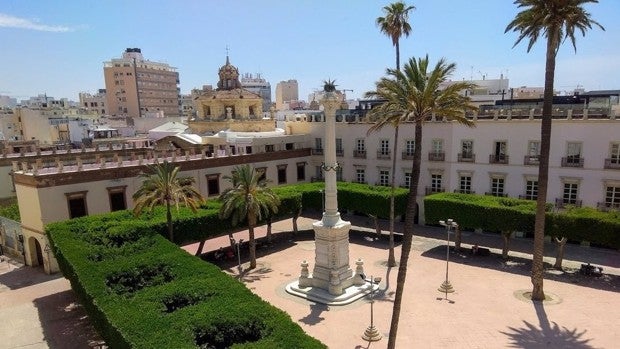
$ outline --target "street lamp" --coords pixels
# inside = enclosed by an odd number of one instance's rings
[[[236,241],[234,238],[230,238],[231,245],[235,246],[236,248],[238,259],[238,270],[241,271],[241,263],[240,250],[240,246],[243,242],[243,239],[240,239],[238,243]]]
[[[450,231],[454,226],[455,230],[459,225],[452,219],[448,219],[447,221],[439,220],[440,225],[445,226],[447,230],[447,238],[446,261],[446,275],[445,280],[442,284],[437,290],[445,294],[446,299],[448,299],[448,293],[453,293],[454,289],[451,284],[448,277],[449,265],[449,247],[450,241],[449,239],[450,235]]]
[[[378,285],[381,281],[381,277],[375,277],[371,276],[370,280],[366,280],[364,273],[359,275],[364,281],[369,281],[371,286],[370,299],[370,324],[367,328],[362,336],[362,340],[363,339],[370,342],[379,341],[382,337],[374,325],[374,312],[373,308],[374,302],[374,285],[376,284]]]

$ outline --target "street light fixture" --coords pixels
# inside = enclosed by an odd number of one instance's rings
[[[243,239],[240,239],[238,243],[236,241],[234,238],[230,238],[231,245],[235,246],[236,248],[237,255],[238,259],[238,270],[241,271],[241,263],[240,250],[240,246],[243,242]]]
[[[382,277],[375,277],[371,276],[369,280],[366,280],[364,273],[359,276],[364,280],[370,282],[371,289],[370,296],[370,325],[366,329],[363,335],[362,334],[362,339],[370,342],[379,341],[382,337],[374,325],[374,312],[373,308],[374,302],[374,285],[378,285],[381,281]]]
[[[455,230],[458,226],[457,222],[453,221],[453,219],[448,219],[447,221],[439,220],[440,225],[445,226],[447,231],[446,266],[446,273],[445,280],[442,284],[437,290],[445,294],[445,298],[448,299],[448,293],[453,293],[454,289],[450,282],[448,277],[449,269],[449,253],[450,241],[449,239],[450,235],[450,231],[454,226]]]

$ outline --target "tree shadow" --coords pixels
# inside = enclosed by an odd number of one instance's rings
[[[451,246],[450,255],[450,263],[456,263],[505,272],[526,276],[531,275],[531,267],[532,263],[531,259],[510,256],[509,260],[504,260],[501,255],[492,252],[487,256],[480,256],[472,255],[468,249],[462,249],[456,252]],[[600,277],[590,276],[579,273],[577,269],[564,268],[564,272],[558,271],[552,268],[549,264],[545,263],[545,279],[561,282],[613,292],[620,292],[620,276],[609,274],[604,274]],[[445,260],[446,256],[446,245],[435,247],[424,251],[421,255],[425,257]]]
[[[308,325],[315,325],[326,319],[320,316],[322,312],[327,311],[330,309],[328,305],[318,303],[314,303],[309,305],[310,309],[310,313],[304,317],[297,320]]]
[[[258,263],[257,268],[252,269],[244,268],[242,267],[241,271],[236,267],[225,270],[227,273],[234,274],[235,278],[239,280],[244,283],[252,283],[258,281],[269,276],[265,275],[274,271],[270,268],[259,264]]]
[[[75,294],[71,289],[35,299],[33,303],[37,309],[44,337],[50,349],[73,349],[92,348],[103,344],[103,341],[97,333],[85,311],[77,302]]]
[[[543,303],[538,301],[532,301],[540,324],[539,327],[524,320],[524,326],[520,328],[508,327],[509,331],[500,331],[500,333],[507,335],[512,342],[510,346],[514,348],[535,349],[560,348],[587,349],[595,348],[588,343],[592,340],[585,337],[586,330],[580,331],[577,329],[571,329],[561,326],[554,322],[550,322],[545,312]]]
[[[11,263],[7,264],[7,269],[0,270],[0,284],[5,286],[12,290],[18,289],[22,288],[57,279],[62,277],[61,273],[50,274],[45,274],[42,267],[17,266]]]

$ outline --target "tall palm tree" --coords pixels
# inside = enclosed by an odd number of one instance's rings
[[[378,17],[375,22],[379,27],[381,32],[390,37],[396,50],[396,69],[400,71],[400,51],[399,43],[400,39],[403,35],[408,37],[411,31],[411,27],[409,23],[409,11],[415,10],[415,6],[408,6],[402,2],[396,2],[384,7],[385,17]],[[389,227],[389,247],[388,266],[392,267],[396,266],[394,251],[394,207],[396,162],[398,151],[398,141],[400,121],[392,122],[384,122],[385,118],[378,121],[374,126],[369,129],[367,135],[382,128],[387,123],[391,124],[394,128],[394,140],[391,175],[391,189]],[[376,116],[382,117],[381,114]]]
[[[533,287],[532,300],[544,301],[543,282],[543,271],[545,208],[547,193],[550,145],[552,118],[553,93],[556,57],[561,42],[569,38],[576,52],[575,30],[580,31],[585,37],[585,31],[594,25],[604,30],[599,23],[591,19],[590,15],[582,6],[588,3],[598,3],[598,0],[517,0],[513,3],[522,9],[507,26],[505,32],[511,31],[518,32],[519,36],[513,47],[519,44],[523,39],[528,38],[529,42],[527,49],[528,53],[541,35],[547,38],[543,107],[541,125],[541,141],[538,182],[537,206],[535,220],[535,230],[531,280]]]
[[[195,212],[204,199],[197,189],[193,185],[195,181],[193,177],[178,177],[179,167],[172,164],[167,161],[147,166],[146,170],[141,175],[144,179],[141,186],[133,195],[135,206],[133,210],[134,215],[139,216],[146,209],[152,211],[156,205],[165,205],[169,240],[174,242],[173,228],[171,210],[172,205],[176,206],[178,211],[179,204],[182,203]]]
[[[250,269],[256,268],[256,244],[254,230],[256,223],[265,217],[269,217],[273,213],[277,213],[280,201],[278,197],[271,189],[267,187],[267,181],[261,178],[263,174],[248,165],[242,165],[234,168],[231,176],[225,176],[224,179],[228,180],[233,186],[227,189],[220,195],[219,199],[223,204],[220,209],[220,217],[224,219],[231,217],[233,225],[237,225],[240,221],[246,220],[248,225],[249,235],[250,257]]]
[[[384,116],[384,125],[396,122],[410,121],[415,123],[415,140],[410,189],[408,197],[404,232],[400,262],[397,279],[397,284],[388,343],[388,348],[395,348],[396,339],[409,255],[411,250],[414,224],[414,218],[417,208],[416,202],[420,173],[422,137],[422,124],[435,114],[468,126],[473,126],[472,122],[466,118],[466,112],[477,109],[470,104],[470,98],[462,95],[462,91],[474,88],[476,86],[468,82],[457,82],[444,88],[443,84],[456,69],[456,65],[448,62],[443,58],[431,69],[427,55],[426,57],[417,59],[411,58],[404,66],[403,71],[392,69],[387,69],[387,76],[380,79],[376,84],[376,91],[368,92],[366,96],[385,101],[377,106],[377,112]]]

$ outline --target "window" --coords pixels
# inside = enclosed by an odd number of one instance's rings
[[[617,208],[615,209],[620,209],[620,186],[607,186],[606,188],[605,205],[608,207]]]
[[[527,165],[536,165],[539,163],[540,155],[540,141],[529,141],[528,144],[527,155],[526,155],[524,164]]]
[[[322,150],[323,149],[322,144],[322,138],[315,138],[315,149],[320,150]]]
[[[365,169],[363,168],[357,168],[356,171],[356,182],[359,183],[366,183],[365,173]]]
[[[612,143],[610,147],[610,162],[613,164],[620,164],[620,143]]]
[[[356,139],[356,150],[359,152],[365,152],[365,139]]]
[[[389,140],[385,139],[384,139],[380,141],[380,154],[383,155],[389,156],[390,154],[390,149]]]
[[[577,200],[578,190],[579,184],[576,182],[565,182],[564,185],[563,197],[562,199],[564,204],[571,204],[575,205],[577,204]]]
[[[285,149],[288,150],[293,150],[294,148],[294,143],[286,143],[285,145]]]
[[[343,152],[342,138],[336,138],[336,155],[339,156],[343,156],[344,150]]]
[[[490,195],[497,196],[504,196],[504,191],[505,179],[506,178],[502,177],[495,176],[491,178],[491,188]]]
[[[579,159],[581,156],[581,143],[575,142],[569,142],[567,145],[567,157],[570,163],[571,159]]]
[[[412,177],[411,171],[405,171],[404,176],[404,186],[405,188],[409,188],[411,187]]]
[[[432,142],[432,151],[434,154],[438,154],[443,152],[443,140],[441,139],[433,139]]]
[[[107,188],[108,192],[110,208],[110,211],[126,210],[126,201],[125,192],[126,186],[119,186],[117,187],[111,187]]]
[[[412,156],[414,155],[415,141],[413,140],[406,140],[405,143],[405,154],[408,156]]]
[[[384,186],[388,186],[389,184],[390,178],[389,180],[390,175],[390,171],[388,170],[380,170],[379,173],[379,185]]]
[[[262,167],[260,168],[256,168],[255,170],[258,174],[259,172],[259,181],[265,181],[266,179],[266,172],[267,168],[266,167]]]
[[[219,179],[220,174],[210,174],[212,175],[207,175],[207,195],[210,196],[215,196],[220,194]]]
[[[507,150],[507,142],[505,141],[494,141],[493,153],[491,156],[490,163],[507,163],[508,161]]]
[[[336,177],[337,181],[344,181],[343,176],[343,168],[342,166],[338,166],[336,170]]]
[[[431,174],[431,191],[434,193],[443,191],[442,190],[442,174]]]
[[[527,179],[526,181],[525,196],[524,198],[528,200],[537,200],[538,188],[538,180],[534,179]]]
[[[299,162],[301,163],[297,163],[297,180],[299,181],[303,181],[306,179],[305,170],[306,163],[304,162]]]
[[[75,218],[84,216],[88,215],[86,200],[87,191],[82,191],[80,192],[66,193],[65,195],[67,200],[69,215],[70,218]]]
[[[461,143],[461,155],[462,159],[467,160],[473,159],[473,140],[463,140]]]
[[[471,174],[464,174],[459,177],[459,192],[462,193],[472,193],[472,178]]]
[[[268,152],[274,152],[274,145],[269,145],[271,144],[265,146],[265,151]]]
[[[278,184],[283,184],[287,183],[287,172],[286,174],[287,165],[279,165],[277,166],[278,174]]]

